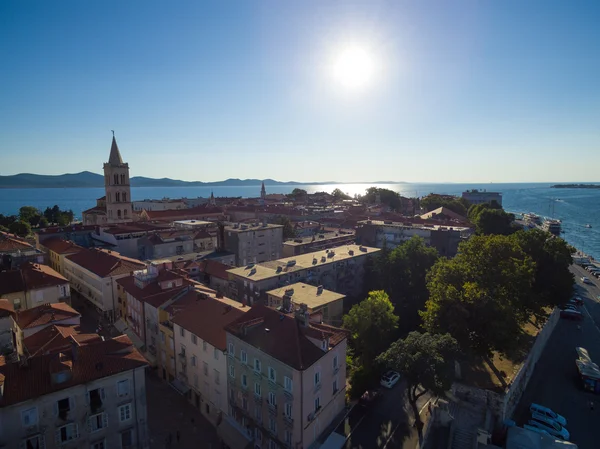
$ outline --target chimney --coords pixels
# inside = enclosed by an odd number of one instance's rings
[[[301,304],[300,303],[299,308],[296,312],[295,316],[299,323],[303,325],[304,327],[308,327],[309,325],[309,321],[310,315],[308,311],[308,308],[306,304]]]
[[[286,313],[291,312],[292,308],[292,300],[290,295],[285,294],[282,299],[282,311]]]

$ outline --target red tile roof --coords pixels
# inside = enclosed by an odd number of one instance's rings
[[[150,220],[163,220],[167,219],[176,220],[201,218],[202,216],[223,214],[223,210],[222,208],[205,204],[197,207],[185,209],[148,211],[144,211]]]
[[[72,308],[67,303],[55,303],[53,304],[45,304],[29,309],[18,312],[16,320],[20,328],[23,329],[31,328],[47,324],[55,323],[72,318],[81,316],[79,312]]]
[[[52,237],[41,242],[40,245],[45,247],[51,251],[58,254],[69,254],[77,252],[83,248],[71,241],[62,239],[57,237]]]
[[[167,230],[172,228],[168,225],[159,225],[150,223],[138,222],[136,223],[125,223],[107,228],[102,229],[106,233],[114,235],[123,234],[145,232],[151,232]]]
[[[10,300],[6,299],[0,299],[0,318],[2,318],[10,316],[15,316],[15,312],[13,304]]]
[[[59,325],[50,326],[24,339],[24,345],[30,356],[54,353],[70,349],[74,340],[78,345],[87,344],[96,341],[101,341],[101,337],[97,334],[86,334],[80,333],[80,329],[79,325]]]
[[[219,262],[215,260],[206,259],[199,262],[198,266],[200,271],[205,273],[210,276],[225,280],[228,280],[228,275],[227,270],[231,269],[232,267]]]
[[[249,308],[239,304],[235,307],[220,301],[209,294],[204,294],[194,290],[189,292],[183,297],[177,300],[168,310],[172,317],[170,321],[180,326],[204,340],[216,348],[222,350],[226,350],[226,339],[225,326],[238,319],[241,319]]]
[[[27,290],[38,289],[58,285],[68,284],[68,280],[63,276],[50,267],[46,265],[28,262],[28,263],[21,265],[21,271]]]
[[[125,257],[114,251],[99,249],[83,249],[77,253],[66,256],[67,259],[102,278],[128,273],[145,268],[146,265],[138,260]]]
[[[83,211],[82,214],[98,213],[102,213],[106,214],[106,207],[99,206],[95,206],[91,208]]]
[[[347,338],[347,331],[330,326],[312,323],[307,328],[293,317],[261,305],[255,305],[244,316],[227,326],[226,330],[247,343],[257,348],[287,365],[299,370],[305,370],[325,355],[324,351],[309,340],[308,337],[321,340],[328,336],[332,348]]]
[[[30,250],[34,249],[30,244],[15,235],[3,232],[0,231],[0,253],[10,253],[15,252],[19,250],[23,251],[26,250]]]
[[[117,280],[117,282],[124,290],[135,298],[140,301],[146,302],[154,307],[158,307],[163,304],[176,295],[188,286],[192,284],[192,282],[180,275],[169,270],[162,270],[155,281],[150,282],[143,288],[138,287],[135,283],[134,276],[128,276]],[[182,279],[182,285],[164,290],[160,287],[159,283],[164,281]]]
[[[42,228],[35,232],[39,234],[53,234],[67,232],[87,231],[91,231],[95,229],[96,225],[88,225],[74,224],[69,226],[61,227],[54,227]]]
[[[147,362],[134,347],[130,339],[123,335],[110,340],[93,342],[82,346],[75,346],[72,351],[56,354],[42,355],[29,358],[25,364],[18,362],[0,365],[0,377],[4,377],[4,393],[0,401],[0,407],[16,404],[57,391],[62,390],[128,371],[137,368],[147,366]],[[71,379],[59,384],[52,383],[50,372],[60,370],[71,369]]]

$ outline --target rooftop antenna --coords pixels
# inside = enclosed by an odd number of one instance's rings
[[[111,131],[113,135],[113,139],[114,137],[114,130],[111,130]]]

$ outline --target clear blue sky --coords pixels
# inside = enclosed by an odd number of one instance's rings
[[[0,2],[0,175],[28,172],[54,174],[87,170],[99,173],[108,157],[113,128],[124,159],[130,164],[132,175],[210,181],[233,177],[309,181],[369,181],[380,180],[443,182],[599,181],[600,158],[600,1],[516,0],[436,1],[419,0],[367,1],[230,1],[226,2],[82,1],[14,1]],[[344,88],[332,74],[334,64],[348,47],[360,47],[368,56],[372,74],[360,89]]]

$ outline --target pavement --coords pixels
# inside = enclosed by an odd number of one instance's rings
[[[578,445],[579,449],[598,449],[598,431],[593,423],[600,423],[600,396],[584,391],[581,386],[575,364],[576,355],[575,347],[586,347],[595,363],[600,363],[600,303],[597,298],[600,294],[599,281],[590,276],[588,272],[577,266],[573,266],[572,271],[576,277],[576,295],[584,298],[584,304],[581,309],[585,317],[581,322],[560,319],[549,339],[513,417],[519,426],[527,422],[529,416],[528,407],[532,402],[547,406],[567,419],[567,428],[571,435],[570,441]],[[584,275],[592,280],[592,285],[584,284],[579,280]],[[594,402],[595,408],[590,410],[590,402]]]
[[[348,437],[343,449],[354,449],[381,448],[392,449],[396,448],[415,449],[419,441],[418,435],[414,423],[413,413],[406,399],[406,382],[399,382],[393,389],[383,389],[383,397],[371,407],[366,409],[357,404],[342,424],[335,430]],[[419,410],[425,409],[430,396],[426,393],[416,402]],[[424,412],[420,415],[424,418]]]

